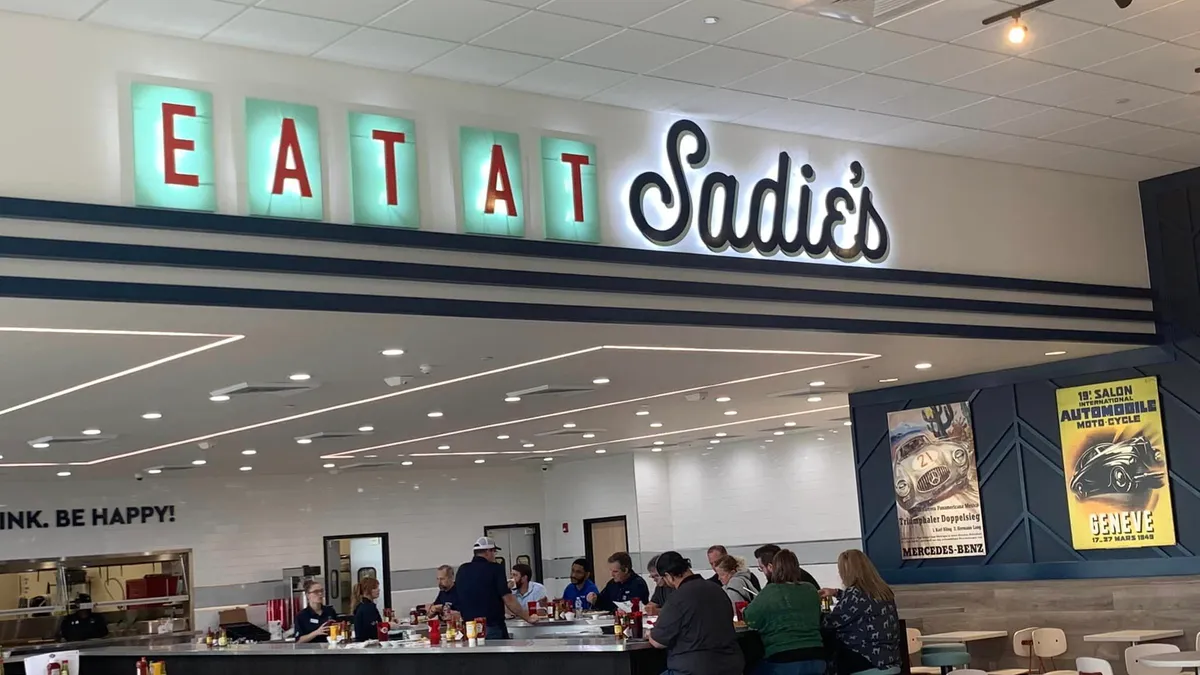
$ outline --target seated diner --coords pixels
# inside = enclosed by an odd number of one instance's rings
[[[873,669],[887,669],[901,666],[901,640],[898,615],[893,591],[883,580],[866,554],[856,548],[841,552],[838,558],[837,567],[843,586],[843,590],[821,589],[821,596],[836,598],[836,604],[822,619],[822,628],[833,636],[833,663],[838,675],[847,675]]]

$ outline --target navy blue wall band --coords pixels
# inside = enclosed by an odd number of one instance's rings
[[[1005,340],[1093,342],[1134,345],[1154,344],[1159,338],[1155,335],[1080,330],[967,325],[779,315],[764,315],[619,307],[559,305],[435,298],[413,298],[375,295],[236,288],[220,288],[180,285],[21,277],[0,277],[0,297],[5,297],[279,309],[524,320],[653,325],[677,325],[823,331],[869,334],[898,334]]]
[[[881,575],[891,584],[943,583],[966,582],[1017,581],[1063,579],[1087,579],[1189,575],[1200,574],[1200,557],[1168,557],[1164,558],[1143,558],[1128,560],[1088,561],[1085,565],[1078,561],[1071,561],[1040,563],[1016,563],[988,566],[954,566],[918,567],[880,570]]]
[[[0,197],[0,217],[7,218],[242,235],[506,255],[713,271],[787,275],[802,277],[978,288],[999,290],[1136,299],[1151,298],[1150,289],[1106,285],[996,277],[978,275],[797,262],[787,260],[698,254],[666,250],[652,250],[547,241],[290,220],[5,197]]]
[[[751,300],[841,306],[860,306],[1008,315],[1096,319],[1110,321],[1151,322],[1156,316],[1150,311],[1067,305],[1044,305],[1015,302],[810,289],[796,289],[754,285],[667,280],[400,262],[378,261],[280,254],[0,236],[0,257],[62,261],[131,264],[312,275],[576,291],[739,300]]]

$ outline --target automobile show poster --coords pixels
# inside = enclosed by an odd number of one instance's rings
[[[978,556],[986,554],[973,428],[968,403],[961,402],[888,413],[888,423],[901,549],[903,559],[940,558]]]
[[[1058,415],[1073,544],[1076,549],[1108,549],[1174,545],[1176,540],[1157,378],[1146,377],[1057,390]]]

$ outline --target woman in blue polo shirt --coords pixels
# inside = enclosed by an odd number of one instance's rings
[[[297,643],[326,643],[329,631],[329,623],[337,621],[338,616],[332,607],[324,605],[325,593],[324,585],[319,581],[311,580],[305,583],[304,588],[308,604],[297,616],[295,620],[295,634]]]

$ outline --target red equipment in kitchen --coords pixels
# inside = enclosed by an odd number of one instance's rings
[[[126,581],[126,600],[132,600],[169,597],[178,595],[181,580],[178,575],[162,574],[149,574],[140,579],[131,579]],[[152,605],[129,605],[131,609],[136,608],[154,606]]]

